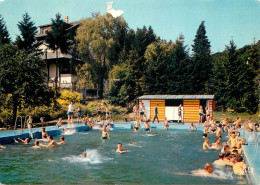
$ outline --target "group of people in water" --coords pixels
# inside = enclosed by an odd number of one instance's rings
[[[207,120],[206,120],[203,126],[205,127],[202,137],[204,138],[204,142],[202,146],[204,150],[213,149],[222,150],[218,155],[218,159],[211,163],[206,163],[203,170],[196,171],[197,174],[206,175],[213,175],[213,168],[229,167],[233,169],[234,174],[239,175],[245,175],[247,167],[244,161],[242,150],[242,145],[245,144],[245,140],[239,137],[240,135],[239,129],[243,127],[249,131],[250,131],[253,126],[256,131],[259,127],[257,123],[253,123],[250,118],[246,121],[242,121],[238,116],[235,121],[229,120],[225,116],[221,121],[218,126],[217,126],[215,121],[211,117]],[[208,134],[215,134],[216,136],[215,142],[209,145],[209,139]],[[221,144],[222,136],[223,131],[227,133],[228,141]],[[191,126],[192,127],[193,123]]]
[[[222,151],[218,155],[218,159],[211,163],[207,163],[204,165],[204,169],[195,171],[197,174],[210,176],[210,175],[214,174],[214,168],[227,167],[233,168],[234,174],[239,175],[245,175],[246,165],[244,161],[242,150],[242,145],[245,144],[244,139],[240,138],[240,134],[238,130],[244,127],[249,131],[259,131],[259,125],[252,122],[250,117],[248,121],[242,121],[238,116],[234,122],[233,122],[224,117],[221,122],[217,125],[210,115],[207,109],[206,114],[207,118],[203,125],[205,128],[202,135],[204,142],[202,146],[204,150],[214,149]],[[106,123],[104,124],[101,119],[101,110],[99,105],[97,111],[97,121],[95,125],[93,118],[85,115],[83,116],[82,123],[91,127],[89,128],[98,127],[102,130],[101,139],[110,139],[110,135],[108,131],[111,127],[109,116],[111,115],[109,111],[108,107],[106,107]],[[149,122],[144,113],[146,111],[142,103],[139,109],[136,105],[133,109],[135,114],[135,120],[133,127],[133,131],[136,132],[140,131],[141,127],[141,122],[144,122],[144,128],[143,128],[145,132],[152,132]],[[64,136],[61,136],[59,142],[56,142],[45,130],[43,127],[41,132],[42,138],[40,139],[35,139],[34,146],[31,148],[54,147],[66,144]],[[57,127],[62,129],[65,131],[69,128],[73,126],[73,113],[75,110],[73,103],[70,103],[68,111],[68,128],[62,126],[62,118],[60,118],[57,124]],[[19,138],[15,138],[13,142],[18,143],[29,144],[32,138],[27,138],[23,139]],[[131,151],[122,149],[122,143],[118,143],[117,146],[116,153],[122,154]],[[208,136],[210,134],[216,134],[215,143],[209,144],[210,140]],[[221,144],[222,136],[223,132],[227,132],[228,141]],[[165,116],[164,123],[164,129],[168,131],[169,125],[167,118]],[[31,116],[30,116],[27,123],[29,128],[31,128],[32,122]],[[197,130],[197,128],[192,122],[189,130]],[[178,114],[181,118],[182,114],[182,105],[180,105]],[[158,109],[155,108],[155,117],[153,123],[157,116],[158,123]],[[77,117],[81,118],[81,111],[78,107]],[[85,150],[80,156],[86,158],[87,158],[87,154]],[[199,116],[203,116],[203,110],[200,106]],[[153,132],[153,136],[157,136],[157,132]],[[1,145],[0,145],[0,149],[7,148]],[[202,120],[201,117],[199,121],[199,127]],[[130,144],[135,145],[132,141]]]

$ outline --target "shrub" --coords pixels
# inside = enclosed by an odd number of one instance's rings
[[[78,103],[83,100],[83,98],[81,94],[77,92],[68,90],[61,90],[60,92],[60,96],[58,100],[57,98],[57,102],[61,105],[66,105],[70,104],[71,101],[75,103]]]

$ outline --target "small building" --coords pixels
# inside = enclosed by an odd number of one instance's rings
[[[168,121],[177,121],[178,119],[178,108],[181,103],[183,106],[183,112],[182,116],[183,122],[198,122],[199,118],[199,109],[200,105],[202,105],[205,112],[205,107],[208,107],[210,111],[210,115],[212,116],[214,95],[144,95],[138,98],[140,105],[142,102],[145,108],[145,113],[148,119],[153,120],[154,116],[154,109],[157,103],[158,105],[158,117],[160,122],[162,122],[166,116]]]

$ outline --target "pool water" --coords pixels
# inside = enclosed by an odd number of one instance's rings
[[[94,184],[98,183],[107,184],[134,184],[138,183],[145,184],[244,184],[248,183],[245,177],[239,177],[232,174],[232,169],[218,170],[218,174],[213,177],[193,176],[191,171],[203,168],[205,162],[213,162],[217,157],[219,151],[215,150],[203,151],[202,146],[203,140],[201,132],[180,131],[170,130],[166,131],[162,130],[155,130],[158,135],[154,136],[143,131],[135,132],[131,130],[114,130],[109,132],[112,139],[105,140],[101,140],[101,132],[97,130],[87,132],[69,133],[65,136],[67,144],[54,148],[47,148],[35,149],[31,148],[32,145],[17,144],[5,145],[7,148],[0,151],[0,184],[32,184],[36,183],[49,184],[73,184],[77,183],[82,184]],[[130,149],[131,153],[119,154],[115,153],[118,141],[123,144],[123,149]],[[88,156],[87,160],[78,156],[84,151],[87,151]],[[214,141],[215,136],[210,134],[210,143]],[[132,141],[136,143],[136,146],[129,145]],[[53,138],[57,141],[59,136]]]

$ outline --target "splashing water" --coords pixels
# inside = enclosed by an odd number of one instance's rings
[[[199,172],[202,170],[193,170],[191,173],[192,176],[199,176],[206,177],[210,177],[218,179],[226,180],[227,179],[234,179],[233,174],[231,171],[214,170],[213,174],[212,175],[208,175],[202,174]]]
[[[70,130],[65,130],[63,133],[63,135],[71,135],[75,133],[76,133],[76,129],[68,129]]]
[[[86,156],[86,158],[79,156],[74,156],[74,155],[67,157],[62,158],[63,160],[67,160],[72,163],[85,163],[96,164],[103,163],[103,159],[101,155],[99,154],[98,150],[94,149],[92,150],[86,149],[87,158]]]

